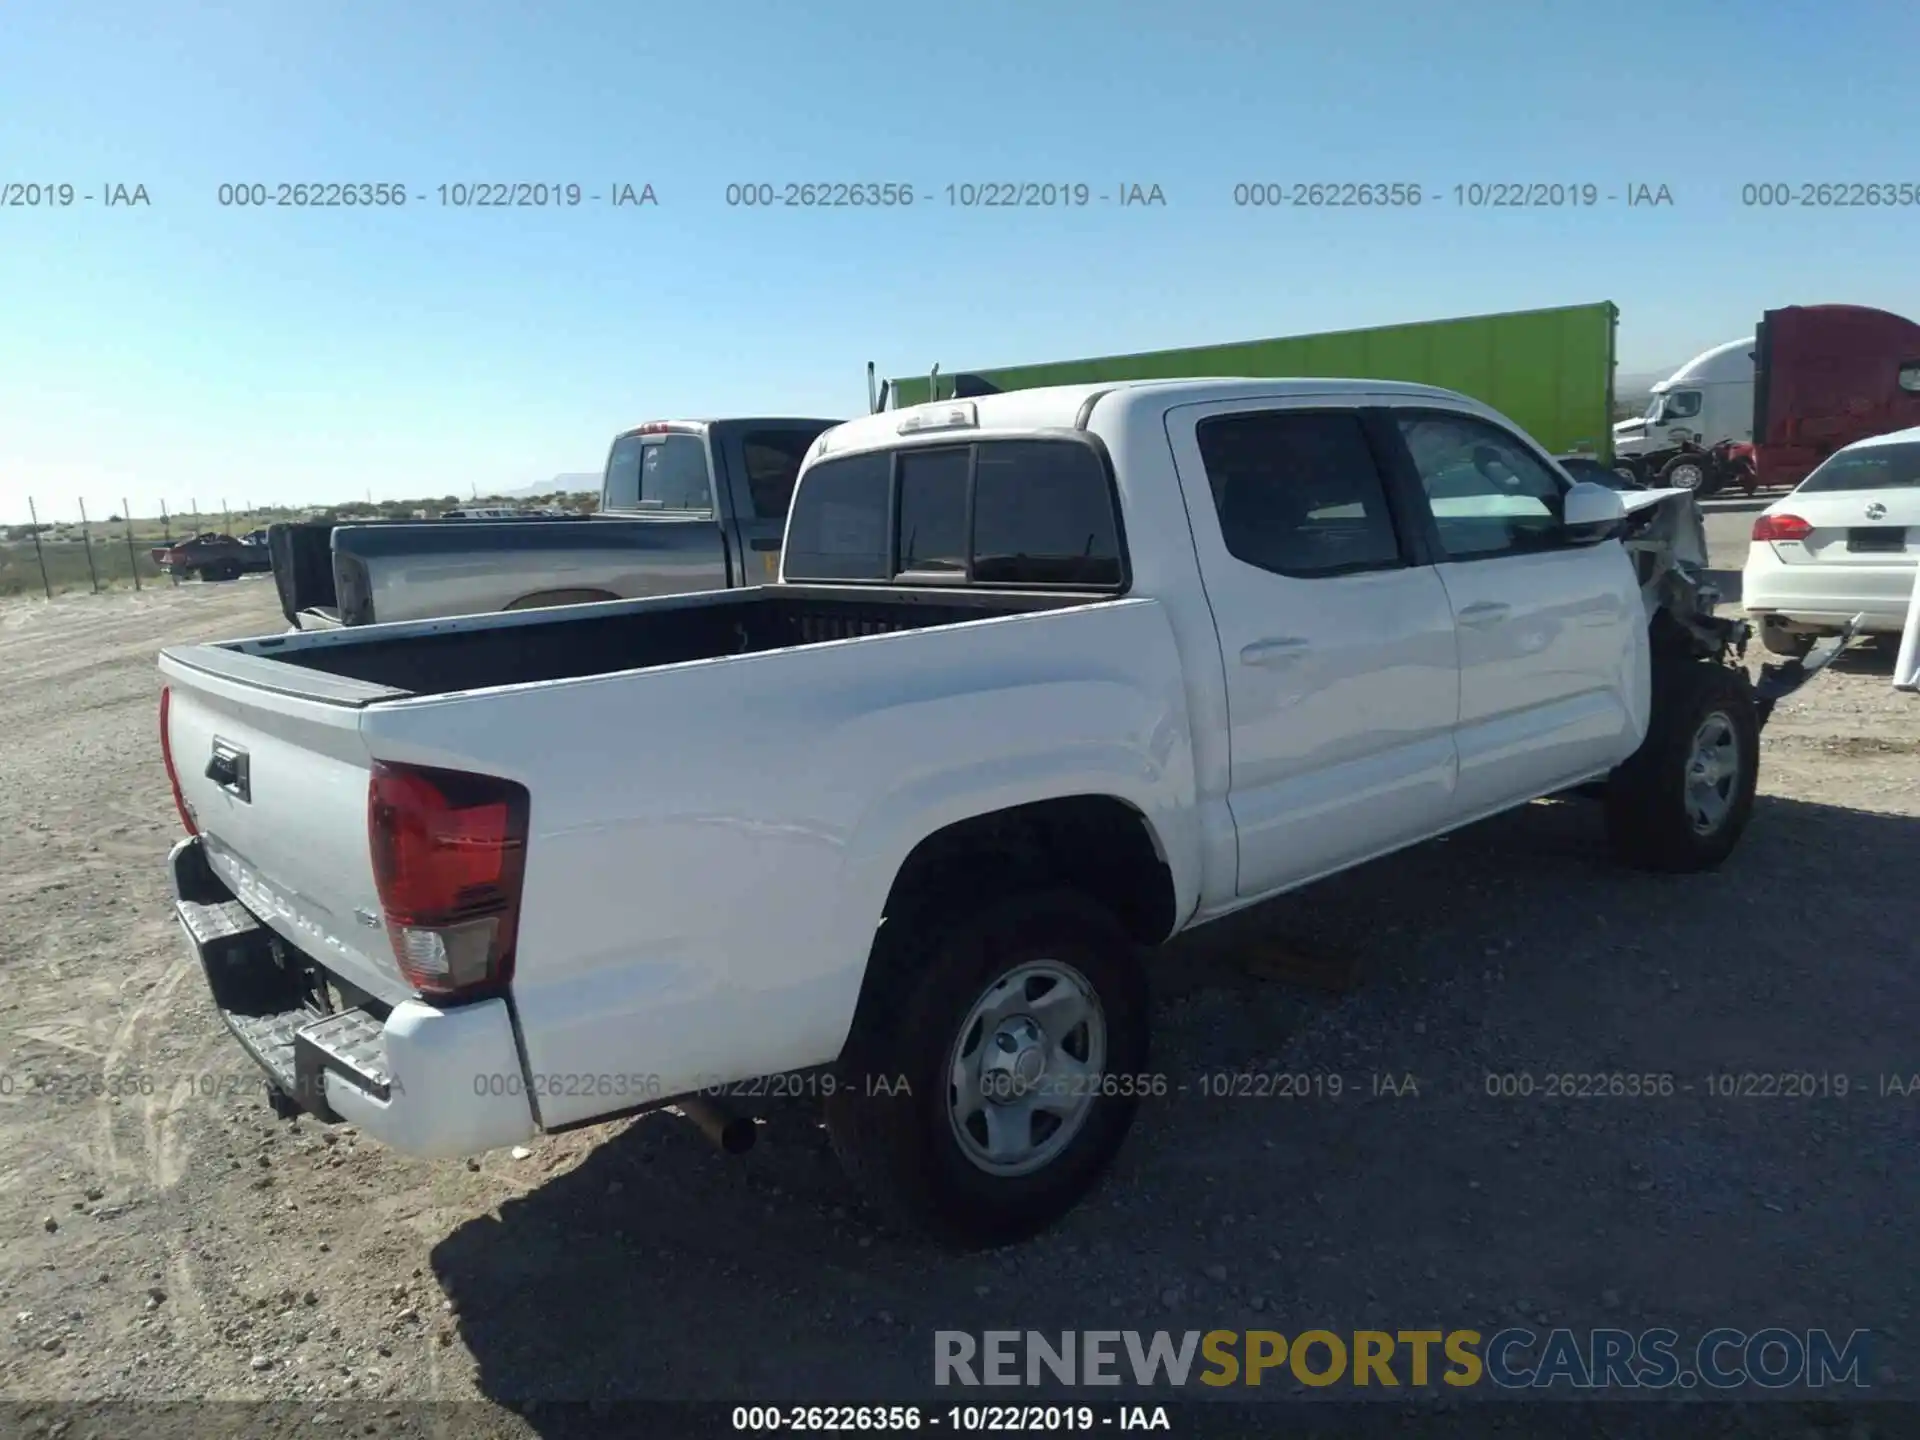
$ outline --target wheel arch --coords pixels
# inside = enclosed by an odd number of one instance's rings
[[[1009,804],[977,806],[961,814],[945,814],[903,835],[884,874],[884,890],[869,903],[871,946],[843,1047],[882,1008],[889,967],[900,963],[880,941],[885,926],[921,904],[964,904],[968,895],[992,889],[1055,886],[1080,892],[1110,911],[1137,945],[1156,945],[1174,933],[1197,901],[1196,877],[1178,841],[1139,798],[1098,789],[1068,791]]]
[[[1162,836],[1141,806],[1112,794],[1078,792],[984,811],[932,828],[916,842],[898,863],[881,912],[883,919],[944,875],[987,868],[1032,884],[1052,883],[1083,892],[1110,910],[1139,944],[1150,945],[1166,940],[1176,927],[1180,912],[1180,891]]]

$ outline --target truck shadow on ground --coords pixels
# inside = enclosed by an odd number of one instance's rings
[[[1854,674],[1892,677],[1900,636],[1874,636],[1869,640],[1857,641],[1835,658],[1831,668],[1838,674]]]
[[[1156,963],[1156,1056],[1169,1093],[1147,1105],[1108,1182],[1057,1229],[996,1253],[948,1254],[875,1222],[840,1172],[810,1104],[784,1104],[764,1116],[756,1149],[728,1159],[681,1119],[655,1114],[616,1127],[574,1167],[448,1234],[431,1257],[485,1394],[551,1434],[569,1430],[560,1402],[628,1400],[928,1400],[939,1329],[1228,1328],[1493,1323],[1514,1304],[1564,1325],[1623,1324],[1622,1314],[1701,1333],[1730,1314],[1766,1314],[1769,1323],[1837,1324],[1833,1295],[1864,1325],[1902,1305],[1915,1228],[1898,1196],[1920,1184],[1920,1163],[1887,1101],[1846,1108],[1736,1106],[1693,1093],[1695,1071],[1794,1066],[1863,1077],[1912,1056],[1906,1023],[1920,999],[1903,920],[1874,878],[1920,869],[1920,826],[1908,818],[1764,796],[1738,856],[1711,876],[1657,877],[1613,869],[1590,801],[1543,802],[1306,889],[1176,942]],[[1564,1070],[1662,1072],[1678,1078],[1662,1102],[1560,1106],[1487,1098],[1486,1074]],[[1230,1073],[1317,1075],[1313,1093],[1226,1098],[1211,1078]]]

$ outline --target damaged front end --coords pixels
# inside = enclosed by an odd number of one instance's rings
[[[1729,664],[1743,664],[1753,628],[1744,617],[1718,614],[1724,595],[1711,580],[1703,515],[1691,491],[1669,489],[1628,493],[1622,497],[1629,512],[1623,544],[1635,562],[1651,630],[1701,657]],[[1764,726],[1778,702],[1797,691],[1850,644],[1864,618],[1856,615],[1839,635],[1821,640],[1803,658],[1763,663],[1753,687],[1758,724]]]

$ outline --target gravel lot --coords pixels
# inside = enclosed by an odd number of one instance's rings
[[[163,854],[178,832],[156,751],[154,654],[160,645],[281,628],[268,580],[0,605],[0,1305],[0,1398],[261,1398],[299,1402],[300,1417],[353,1401],[381,1429],[413,1424],[398,1400],[484,1401],[465,1415],[515,1434],[545,1428],[524,1402],[618,1397],[927,1399],[935,1329],[1480,1328],[1539,1325],[1872,1329],[1875,1391],[1920,1395],[1915,1266],[1920,1097],[1881,1096],[1881,1077],[1920,1073],[1913,886],[1920,860],[1920,700],[1890,690],[1886,654],[1850,658],[1782,707],[1766,733],[1759,808],[1742,849],[1720,874],[1681,880],[1622,873],[1607,862],[1596,806],[1546,801],[1195,934],[1157,962],[1157,1065],[1179,1090],[1148,1106],[1109,1183],[1057,1231],[1005,1254],[947,1257],[869,1221],[804,1108],[772,1114],[753,1153],[729,1160],[671,1116],[616,1123],[467,1163],[410,1161],[335,1129],[274,1121],[179,944],[164,891]],[[1669,1072],[1675,1093],[1652,1099],[1491,1098],[1488,1074]],[[1341,1077],[1341,1098],[1210,1098],[1202,1077],[1240,1069]],[[1847,1099],[1723,1098],[1707,1093],[1710,1073],[1848,1076]],[[1738,505],[1715,512],[1716,562],[1736,566],[1749,516]]]

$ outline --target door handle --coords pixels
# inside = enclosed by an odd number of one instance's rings
[[[1498,623],[1510,614],[1511,606],[1500,602],[1484,601],[1467,606],[1458,612],[1456,618],[1459,624],[1471,627],[1482,628]]]
[[[1309,648],[1308,641],[1301,637],[1275,637],[1250,643],[1241,649],[1240,656],[1242,663],[1251,666],[1284,664],[1298,657]]]
[[[204,772],[206,778],[245,803],[250,803],[250,766],[248,753],[242,748],[216,738],[211,756]]]

